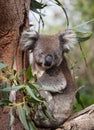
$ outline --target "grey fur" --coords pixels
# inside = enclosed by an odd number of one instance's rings
[[[37,83],[42,85],[43,86],[40,90],[41,95],[46,98],[46,105],[49,111],[54,117],[56,119],[52,120],[46,119],[45,120],[41,120],[38,115],[38,114],[42,115],[42,112],[40,107],[39,110],[37,114],[36,115],[35,122],[37,126],[42,127],[46,127],[55,128],[62,124],[70,115],[71,114],[74,98],[75,92],[75,88],[69,69],[68,69],[66,60],[64,54],[64,52],[68,52],[70,49],[74,47],[75,43],[78,43],[75,32],[71,30],[67,30],[62,33],[58,35],[39,35],[35,32],[31,31],[24,31],[22,35],[21,41],[22,45],[22,50],[31,50],[32,52],[33,53],[30,53],[29,61],[30,59],[30,64],[32,64],[33,74],[37,74],[38,79],[37,82]],[[51,55],[53,57],[52,64],[49,66],[45,66],[45,58],[47,55]]]

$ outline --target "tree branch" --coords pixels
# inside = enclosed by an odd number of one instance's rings
[[[63,125],[61,130],[94,130],[94,105],[92,105],[79,112],[71,116]]]

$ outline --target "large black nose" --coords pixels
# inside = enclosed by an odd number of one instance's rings
[[[47,66],[51,66],[53,58],[51,55],[47,55],[45,58],[45,64],[43,65]]]

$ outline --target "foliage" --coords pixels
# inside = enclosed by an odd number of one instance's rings
[[[82,63],[83,59],[83,57],[81,54],[78,58],[77,54],[75,57],[74,55],[74,59],[76,59],[79,63],[79,68],[81,67],[83,72],[80,72],[81,73],[79,77],[79,71],[78,72],[76,75],[78,75],[77,83],[76,83],[78,87],[83,86],[79,91],[79,97],[82,103],[79,103],[79,101],[75,100],[74,108],[74,112],[80,111],[82,109],[92,104],[94,104],[94,73],[93,69],[94,71],[94,67],[93,65],[92,67],[92,62],[94,66],[94,60],[93,54],[94,50],[93,43],[94,39],[92,36],[91,40],[84,44],[82,46],[83,51],[86,58],[87,65],[86,66]],[[79,16],[76,14],[81,14],[79,15],[80,17],[77,22],[81,21],[84,22],[82,23],[84,24],[76,25],[77,29],[82,30],[88,30],[88,27],[90,30],[90,26],[92,30],[94,33],[94,1],[90,0],[91,1],[85,0],[87,1],[77,0],[79,1],[73,0],[72,0],[73,4],[73,10],[74,16],[75,16]],[[75,21],[75,17],[74,17],[74,21]],[[82,21],[87,21],[85,22]],[[75,53],[76,55],[76,52]],[[82,104],[84,105],[81,105]]]
[[[22,70],[19,74],[18,74],[16,70],[13,69],[8,67],[9,66],[5,64],[0,62],[0,68],[2,73],[2,77],[1,75],[0,79],[2,82],[2,83],[1,87],[0,92],[2,95],[2,99],[0,101],[0,106],[8,106],[10,108],[17,108],[19,115],[19,117],[24,126],[26,130],[31,130],[31,129],[35,130],[35,126],[32,120],[34,119],[35,116],[37,111],[38,111],[38,107],[41,107],[45,116],[45,118],[51,118],[51,116],[47,109],[45,105],[45,99],[40,95],[39,90],[40,87],[37,83],[36,85],[37,78],[36,80],[36,75],[33,76],[32,71],[31,65],[27,70],[26,73],[26,82],[22,84],[21,78],[25,73],[26,72]],[[22,97],[20,102],[12,102],[12,99],[9,99],[8,96],[13,91],[15,91],[17,94],[18,89],[22,96]],[[31,120],[28,120],[28,117],[32,118],[31,119]],[[13,116],[14,115],[11,115],[11,120]]]
[[[48,5],[42,2],[42,0],[39,2],[35,0],[33,1],[31,1],[30,8],[33,12],[37,13],[40,17],[38,22],[39,24],[39,32],[40,30],[40,25],[41,21],[43,26],[44,26],[43,16],[45,16],[45,15],[41,13],[41,10],[46,7],[48,7]],[[50,1],[52,2],[59,6],[63,11],[66,17],[67,27],[67,29],[69,25],[69,21],[67,13],[65,7],[64,9],[64,5],[58,0],[52,0],[54,1]]]
[[[3,98],[0,101],[0,106],[7,106],[11,108],[17,108],[17,109],[19,113],[19,117],[25,128],[25,129],[29,130],[33,129],[34,130],[36,129],[34,124],[32,120],[33,120],[37,110],[38,110],[38,107],[41,107],[46,118],[52,119],[53,118],[47,110],[46,106],[45,105],[45,99],[40,95],[39,90],[39,88],[42,86],[38,86],[36,83],[37,79],[35,74],[33,77],[31,65],[28,69],[26,73],[26,82],[22,84],[21,78],[22,78],[25,73],[25,72],[23,69],[18,75],[17,71],[12,69],[12,67],[10,68],[5,64],[1,62],[0,63],[0,68],[2,72],[2,76],[0,78],[1,81],[3,81],[0,91],[0,94],[1,92]],[[76,98],[74,106],[74,112],[77,111],[78,111],[85,107],[94,103],[93,98],[91,101],[90,97],[91,93],[94,93],[90,90],[86,88],[90,87],[85,85],[77,93]],[[42,2],[43,1],[39,2],[35,0],[32,0],[30,6],[32,11],[38,14],[39,14],[40,17],[38,22],[40,25],[40,20],[44,26],[43,16],[45,15],[41,13],[41,11],[42,9],[48,6],[48,5]],[[18,89],[20,91],[21,95],[23,95],[22,101],[21,102],[17,102],[15,103],[9,100],[8,98],[11,91],[16,91],[17,93]],[[92,33],[90,32],[83,33],[73,29],[77,34],[77,38],[79,42],[83,42],[89,39],[90,38]],[[60,7],[61,7],[65,14],[67,23],[67,28],[69,25],[69,21],[68,16],[63,4],[57,0],[54,0],[54,3]],[[93,5],[91,1],[85,2],[80,1],[82,0],[78,0],[81,2],[79,3],[80,9],[83,5],[83,4],[87,5],[88,2],[92,7]],[[10,125],[14,122],[14,118],[12,114],[11,116],[11,121]],[[86,17],[88,12],[87,8],[82,10],[86,12]],[[93,11],[91,13],[89,9],[88,17],[90,14],[94,14]],[[30,118],[28,121],[28,117]],[[92,9],[93,10],[93,6]]]
[[[45,15],[41,13],[41,10],[49,5],[45,4],[45,2],[44,4],[42,0],[39,2],[35,0],[33,1],[31,1],[31,6],[30,4],[31,10],[40,15],[40,19],[42,22],[44,26],[43,16],[45,16]],[[73,29],[75,32],[76,32],[78,41],[79,43],[83,42],[82,43],[89,39],[92,35],[92,33],[90,32],[86,32],[82,33],[84,32],[79,32],[78,30],[74,30],[75,29],[77,28],[73,28]],[[75,111],[80,110],[79,106],[79,104],[81,108],[84,108],[83,101],[82,103],[82,98],[80,98],[81,92],[77,92],[76,99],[76,103],[75,101],[74,108],[77,109],[73,111]],[[54,3],[60,7],[61,7],[65,14],[67,23],[67,29],[69,26],[69,19],[66,11],[64,7],[64,3],[63,5],[59,0],[53,0]],[[85,62],[85,63],[87,67],[87,62],[84,54],[83,51],[81,44],[79,44],[81,52],[82,52],[82,56]],[[81,2],[76,2],[80,4],[78,6],[83,4],[85,2],[83,2],[79,0]],[[85,3],[85,4],[86,5],[88,2]],[[82,9],[84,10],[83,7]],[[79,26],[78,24],[77,26]],[[81,9],[81,6],[80,7]]]
[[[78,90],[76,97],[73,111],[76,112],[77,112],[83,109],[84,108],[85,108],[93,104],[94,104],[94,99],[91,97],[94,96],[93,93],[94,95],[94,90],[92,86],[91,85],[87,83],[88,84],[83,83],[85,84],[79,89]]]
[[[93,25],[94,21],[94,1],[92,0],[88,0],[90,1],[86,0],[85,2],[81,0],[79,0],[75,2],[75,4],[74,8],[76,12],[80,10],[81,10],[81,16],[82,20],[84,20],[93,19],[93,20],[90,25],[91,25],[94,30],[94,23]],[[90,8],[90,9],[89,10],[89,8]]]

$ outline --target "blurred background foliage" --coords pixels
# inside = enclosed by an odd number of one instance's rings
[[[82,109],[92,104],[94,104],[94,53],[94,46],[93,44],[94,40],[93,35],[91,39],[81,44],[81,49],[78,44],[71,52],[71,54],[67,54],[67,58],[69,62],[70,68],[72,72],[75,82],[76,86],[78,90],[77,95],[75,101],[74,108],[74,112],[80,111]],[[32,11],[32,7],[34,0],[31,4],[31,10],[29,15],[30,17],[30,22],[31,28],[33,28],[38,31],[40,30],[41,33],[45,33],[50,34],[61,32],[67,28],[66,25],[66,19],[64,11],[61,8],[61,4],[59,7],[56,3],[59,1],[55,0],[39,0],[37,1],[38,3],[33,7],[37,7],[33,10]],[[90,31],[92,31],[94,34],[94,0],[84,0],[86,1],[78,0],[60,0],[60,2],[64,7],[67,13],[69,21],[69,28],[79,30],[83,32]],[[39,21],[41,20],[42,22]],[[40,2],[40,6],[39,4]],[[41,26],[40,24],[41,22]]]

